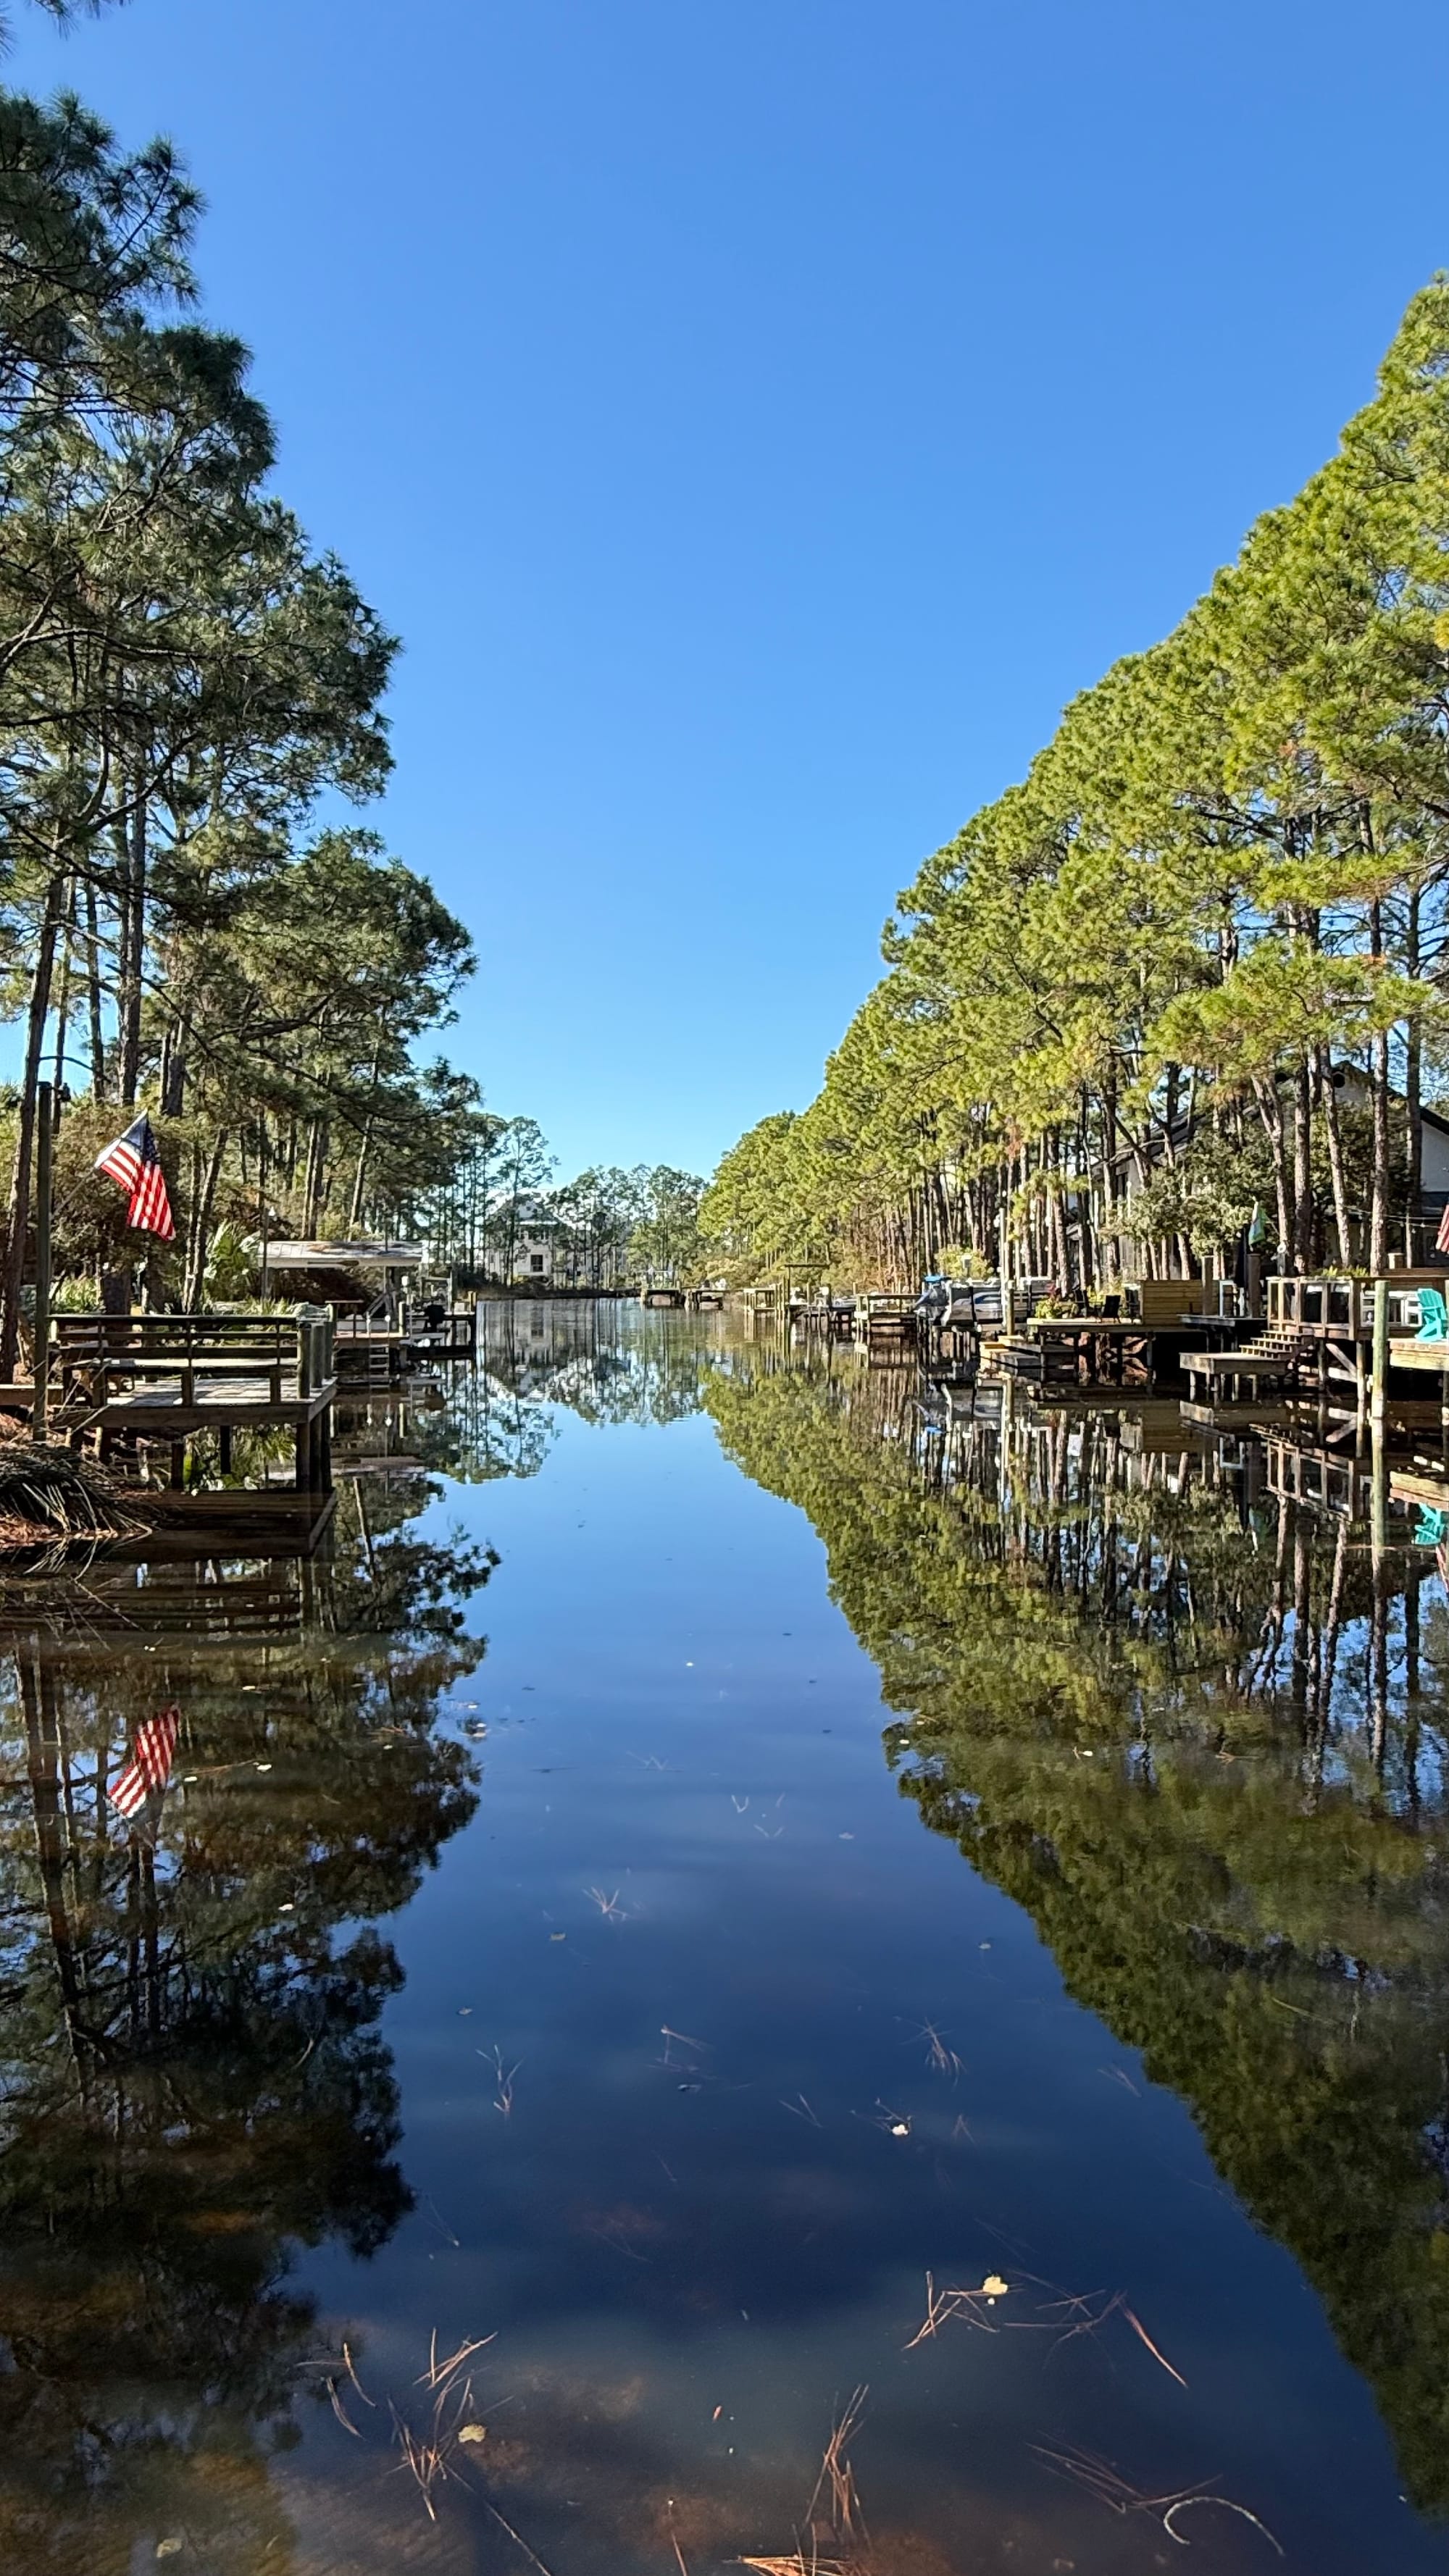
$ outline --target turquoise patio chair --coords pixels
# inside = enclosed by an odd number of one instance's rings
[[[1449,1313],[1444,1293],[1432,1287],[1421,1287],[1418,1293],[1420,1324],[1414,1338],[1418,1341],[1442,1341],[1449,1337]]]
[[[1449,1537],[1449,1514],[1428,1506],[1420,1505],[1418,1522],[1413,1531],[1411,1543],[1419,1546],[1439,1548]]]

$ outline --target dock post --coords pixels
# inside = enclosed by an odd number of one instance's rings
[[[42,1081],[37,1088],[36,1198],[35,1207],[36,1238],[32,1434],[36,1443],[47,1440],[48,1418],[53,1170],[53,1085]]]
[[[1386,1417],[1389,1337],[1388,1326],[1388,1280],[1379,1277],[1375,1283],[1370,1392],[1370,1412],[1372,1425],[1381,1433]]]

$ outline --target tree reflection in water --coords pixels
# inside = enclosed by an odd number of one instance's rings
[[[705,1396],[728,1450],[749,1475],[807,1512],[827,1548],[832,1588],[902,1718],[886,1737],[903,1795],[1031,1914],[1071,1989],[1190,2104],[1218,2168],[1259,2222],[1293,2251],[1320,2293],[1344,2351],[1370,2377],[1419,2506],[1449,2507],[1449,2097],[1449,1919],[1445,1760],[1449,1622],[1433,1561],[1400,1518],[1377,1549],[1366,1524],[1314,1513],[1272,1491],[1269,1456],[1252,1444],[1233,1462],[1178,1427],[1174,1408],[1011,1412],[1002,1424],[951,1415],[906,1370],[776,1367],[758,1352],[711,1381]]]
[[[458,1604],[488,1578],[489,1553],[426,1546],[408,1524],[425,1494],[415,1478],[373,1499],[365,1531],[325,1563],[92,1568],[79,1603],[73,1587],[7,1585],[0,1603],[14,1686],[0,1710],[0,1831],[4,1844],[0,2017],[5,2092],[0,2116],[0,2565],[74,2576],[121,2576],[165,2534],[185,2531],[190,2563],[221,2571],[293,2565],[287,2521],[268,2477],[268,2453],[296,2439],[296,2409],[320,2346],[312,2303],[287,2285],[294,2249],[331,2239],[364,2257],[385,2240],[411,2202],[399,2164],[397,2087],[377,2022],[401,1971],[375,1921],[402,1906],[476,1803],[473,1757],[435,1723],[439,1697],[479,1659]],[[172,1786],[149,1829],[129,1832],[105,1802],[135,1725],[172,1699],[184,1715]]]

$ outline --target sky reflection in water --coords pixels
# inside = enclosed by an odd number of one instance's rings
[[[526,2547],[556,2576],[723,2564],[795,2545],[831,2424],[867,2388],[851,2456],[868,2538],[817,2531],[821,2558],[912,2576],[993,2568],[1117,2571],[1273,2567],[1336,2571],[1444,2568],[1449,2262],[1444,2200],[1441,1585],[1402,1523],[1375,1575],[1361,1531],[1278,1511],[1257,1458],[1229,1476],[1161,1443],[1166,1416],[957,1420],[908,1373],[742,1341],[718,1321],[526,1306],[493,1318],[487,1367],[392,1441],[445,1474],[345,1479],[331,1566],[151,1576],[140,1628],[132,1573],[97,1569],[85,1623],[27,1595],[5,1757],[8,1872],[0,2564],[101,2576],[160,2563],[219,2576],[524,2568]],[[94,1746],[173,1693],[189,1726],[154,1865],[94,1830]],[[406,2425],[429,2480],[430,2361],[492,2336],[446,2383],[434,2523],[394,2437]],[[1111,2509],[1087,2454],[1128,2481]]]

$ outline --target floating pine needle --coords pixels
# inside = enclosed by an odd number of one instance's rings
[[[893,2110],[877,2098],[874,2114],[852,2114],[896,2138],[904,2138],[910,2135],[911,2123],[908,2116]]]
[[[957,2294],[949,2291],[938,2293],[935,2288],[933,2275],[929,2270],[926,2274],[927,2312],[924,2321],[903,2349],[908,2352],[936,2335],[940,2327],[954,2312],[953,2302]]]
[[[486,2509],[538,2573],[538,2576],[551,2576],[551,2572],[491,2500],[485,2496],[482,2500]]]
[[[1123,2316],[1149,2352],[1164,2370],[1180,2385],[1186,2390],[1189,2384],[1181,2373],[1170,2363],[1148,2334],[1133,2310],[1124,2300],[1120,2303]]]
[[[404,2456],[398,2466],[411,2471],[430,2520],[436,2522],[437,2514],[433,2499],[433,2487],[451,2474],[446,2463],[444,2442],[439,2438],[436,2421],[431,2436],[418,2437],[393,2406],[391,2411],[396,2441]]]
[[[781,2106],[793,2115],[801,2118],[818,2130],[823,2126],[802,2092],[794,2102],[783,2100]]]
[[[429,2365],[419,2377],[417,2385],[425,2385],[431,2390],[445,2388],[465,2362],[496,2339],[496,2332],[486,2337],[463,2341],[453,2354],[440,2362],[436,2353],[437,2334],[435,2328],[430,2341]]]
[[[1214,2506],[1233,2512],[1253,2525],[1269,2543],[1281,2559],[1286,2555],[1282,2546],[1263,2522],[1247,2508],[1227,2498],[1210,2494],[1200,2494],[1179,2499],[1162,2516],[1164,2529],[1180,2545],[1189,2546],[1173,2527],[1174,2516],[1186,2509]]]
[[[335,2379],[329,2377],[325,2383],[333,2413],[341,2425],[352,2437],[360,2440],[362,2436],[345,2412],[340,2400]]]
[[[495,2107],[505,2119],[510,2118],[514,2103],[514,2079],[518,2073],[521,2061],[508,2068],[504,2067],[500,2050],[496,2045],[491,2052],[479,2049],[477,2053],[495,2068],[498,2090],[495,2095]]]
[[[608,1895],[598,1886],[592,1886],[584,1891],[598,1907],[602,1916],[607,1919],[626,1919],[625,1912],[618,1903],[618,1889]]]
[[[849,2576],[849,2572],[842,2561],[818,2559],[813,2550],[809,2561],[799,2549],[788,2556],[748,2556],[737,2559],[734,2564],[762,2572],[762,2576]]]
[[[1082,2486],[1110,2510],[1123,2517],[1136,2510],[1158,2517],[1205,2496],[1213,2484],[1212,2478],[1189,2487],[1154,2495],[1131,2484],[1106,2457],[1083,2450],[1036,2444],[1031,2447],[1055,2473]]]
[[[944,2037],[931,2023],[925,2022],[917,2036],[927,2043],[926,2063],[929,2069],[949,2077],[952,2082],[956,2081],[964,2070],[960,2055],[946,2046]]]
[[[813,2523],[817,2506],[828,2489],[830,2524],[838,2536],[849,2537],[864,2528],[860,2513],[858,2492],[847,2448],[859,2429],[868,2388],[858,2386],[832,2428],[806,2515],[807,2522]]]

